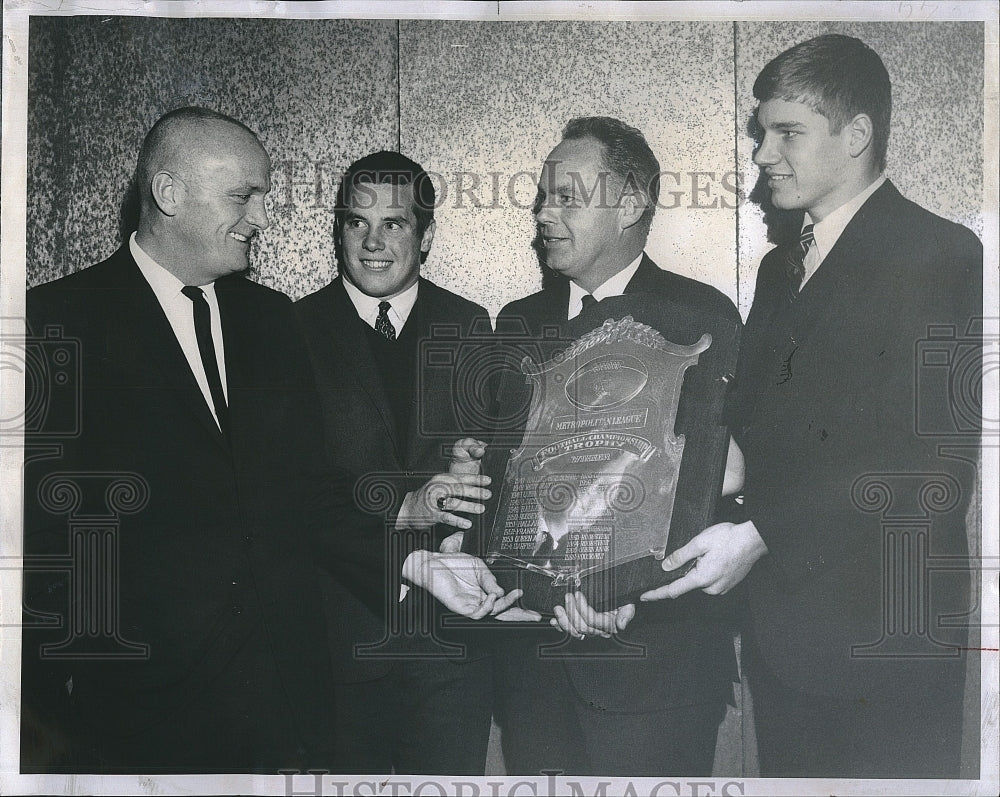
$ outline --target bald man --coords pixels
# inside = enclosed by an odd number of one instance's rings
[[[135,178],[141,203],[138,230],[108,260],[27,292],[29,332],[79,352],[76,375],[37,396],[52,413],[78,411],[78,427],[67,435],[27,436],[25,547],[29,560],[47,569],[27,572],[21,770],[87,772],[264,772],[322,766],[331,759],[329,664],[308,544],[319,523],[352,511],[337,500],[350,494],[323,466],[311,377],[288,297],[244,279],[252,240],[269,225],[263,200],[270,187],[270,159],[253,132],[239,122],[210,110],[186,107],[164,115],[145,136]],[[39,611],[48,611],[59,627],[36,624]]]

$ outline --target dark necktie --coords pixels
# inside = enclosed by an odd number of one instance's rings
[[[589,308],[597,304],[598,302],[592,294],[587,293],[583,295],[581,299],[582,307],[581,312],[585,311]]]
[[[813,224],[806,224],[802,229],[799,238],[797,247],[789,254],[790,276],[791,286],[794,294],[798,292],[805,274],[804,260],[810,248],[814,243]]]
[[[219,426],[223,434],[227,434],[227,424],[228,408],[222,386],[215,348],[211,332],[211,311],[202,289],[196,286],[185,286],[182,291],[193,303],[194,326],[201,359],[206,375]]]
[[[379,304],[379,311],[375,323],[374,330],[384,336],[387,340],[392,341],[396,340],[396,331],[388,316],[388,312],[391,307],[390,301],[381,301]]]

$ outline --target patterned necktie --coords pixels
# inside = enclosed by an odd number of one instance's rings
[[[221,381],[214,343],[211,332],[211,311],[202,289],[196,286],[185,286],[181,292],[192,301],[196,337],[212,400],[219,425],[223,435],[227,434],[228,409]]]
[[[802,229],[799,238],[797,248],[789,254],[790,274],[793,292],[797,293],[801,286],[805,274],[804,261],[810,248],[815,242],[813,231],[814,225],[810,223],[805,225]]]
[[[390,302],[386,301],[379,302],[379,311],[375,323],[374,329],[388,340],[392,341],[396,340],[396,331],[388,316],[388,312],[391,307]]]

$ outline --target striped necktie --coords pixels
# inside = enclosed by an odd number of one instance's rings
[[[793,291],[797,293],[801,286],[805,274],[804,261],[811,246],[815,245],[815,240],[813,232],[814,224],[805,224],[801,231],[796,249],[789,254],[790,275]]]

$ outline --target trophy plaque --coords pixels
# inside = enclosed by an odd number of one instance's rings
[[[658,564],[664,556],[707,526],[720,489],[729,437],[720,420],[726,385],[734,367],[738,324],[717,318],[707,320],[659,297],[633,295],[604,300],[566,326],[569,335],[588,329],[540,363],[528,354],[521,359],[519,376],[530,398],[519,446],[503,450],[507,457],[493,519],[482,553],[505,589],[524,588],[523,606],[546,612],[563,600],[566,592],[582,590],[595,609],[609,609],[669,580]]]

